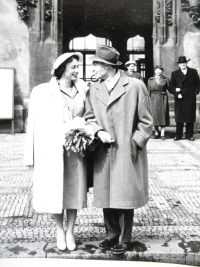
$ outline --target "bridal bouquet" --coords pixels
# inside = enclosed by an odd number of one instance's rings
[[[79,117],[75,117],[73,120],[66,123],[65,132],[65,143],[64,145],[68,155],[72,152],[80,154],[81,156],[85,156],[86,152],[92,143],[94,139],[94,136],[92,127],[91,122],[85,122],[84,118]]]

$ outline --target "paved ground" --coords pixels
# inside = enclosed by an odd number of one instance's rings
[[[200,135],[196,133],[194,142],[183,140],[176,142],[170,138],[164,141],[151,139],[148,144],[150,200],[146,206],[135,211],[134,223],[132,237],[131,250],[122,256],[114,257],[110,251],[101,252],[98,248],[98,242],[103,239],[105,232],[101,209],[97,209],[92,206],[92,189],[88,196],[88,209],[79,210],[75,228],[75,235],[78,248],[72,252],[67,250],[62,252],[56,248],[56,232],[54,220],[50,214],[38,214],[31,208],[32,197],[31,190],[33,169],[22,165],[25,134],[0,134],[0,224],[1,228],[0,235],[0,265],[1,259],[16,258],[36,258],[77,259],[126,260],[176,263],[195,266],[200,266],[200,152]]]

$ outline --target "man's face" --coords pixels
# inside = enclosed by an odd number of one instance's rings
[[[97,81],[99,79],[106,79],[108,77],[107,70],[107,65],[101,62],[98,62],[94,61],[93,64],[93,72],[96,77]]]
[[[181,70],[185,70],[187,67],[187,63],[185,62],[183,63],[179,63],[179,66]]]

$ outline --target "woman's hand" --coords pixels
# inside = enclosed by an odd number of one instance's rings
[[[181,99],[182,97],[182,95],[180,94],[178,94],[178,98]]]
[[[112,143],[116,141],[112,139],[110,135],[110,134],[105,131],[99,131],[97,134],[97,135],[103,143]]]

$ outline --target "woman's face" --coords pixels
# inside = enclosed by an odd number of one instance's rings
[[[128,71],[130,72],[134,72],[136,69],[136,65],[132,64],[128,65],[130,66],[127,66]]]
[[[65,70],[62,76],[63,77],[67,79],[67,80],[74,81],[78,78],[79,70],[79,63],[77,59],[73,58],[72,61],[72,62],[67,63],[66,66]]]
[[[164,72],[160,69],[158,68],[155,69],[155,74],[159,76],[160,75]]]

